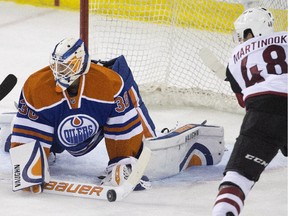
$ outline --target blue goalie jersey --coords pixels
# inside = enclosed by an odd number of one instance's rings
[[[70,96],[67,91],[59,93],[55,92],[55,82],[53,74],[49,66],[42,69],[31,75],[24,84],[20,97],[18,105],[18,112],[14,123],[11,141],[11,147],[27,143],[37,139],[46,150],[58,153],[66,150],[74,156],[80,156],[85,154],[92,150],[104,137],[107,150],[110,159],[118,157],[132,156],[136,157],[142,145],[143,138],[155,136],[155,127],[151,119],[139,93],[138,87],[123,55],[106,63],[106,67],[92,62],[88,73],[80,77],[80,85],[76,96]]]

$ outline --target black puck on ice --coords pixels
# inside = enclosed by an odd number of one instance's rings
[[[108,190],[107,193],[107,198],[109,202],[114,202],[116,200],[117,196],[116,192],[114,191],[116,190],[110,189],[112,190]]]

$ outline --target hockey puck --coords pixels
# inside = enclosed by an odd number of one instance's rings
[[[116,192],[114,191],[116,190],[110,189],[112,190],[108,190],[107,193],[107,198],[109,202],[114,202],[116,200],[117,196]]]

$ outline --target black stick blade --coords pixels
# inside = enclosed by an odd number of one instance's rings
[[[0,85],[0,101],[13,89],[17,82],[17,77],[15,75],[11,74],[9,74]]]

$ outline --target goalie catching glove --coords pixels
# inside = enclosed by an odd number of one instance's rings
[[[137,162],[137,159],[133,157],[126,157],[124,158],[116,158],[109,161],[108,166],[107,166],[105,171],[106,173],[106,177],[101,181],[101,185],[114,186],[119,186],[123,184],[128,178]],[[149,177],[143,176],[142,177],[140,181],[133,190],[136,191],[143,190],[151,188],[151,183],[148,178]]]

